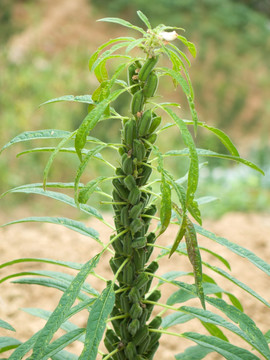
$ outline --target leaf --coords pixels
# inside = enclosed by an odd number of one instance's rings
[[[43,187],[45,191],[47,179],[49,171],[54,160],[56,156],[59,152],[62,147],[75,135],[76,131],[74,131],[74,132],[67,136],[62,139],[53,152],[50,156],[48,161],[45,167],[43,177]]]
[[[0,328],[4,328],[4,329],[12,331],[16,331],[10,324],[5,321],[1,319],[0,320]]]
[[[189,106],[192,117],[192,119],[194,123],[194,132],[196,136],[198,124],[198,117],[193,98],[190,96],[189,95],[188,100]]]
[[[215,324],[202,321],[201,322],[201,323],[208,332],[210,335],[215,336],[225,341],[229,341],[227,337],[224,334]]]
[[[56,355],[52,356],[52,360],[78,360],[78,356],[67,351],[63,350],[59,352]]]
[[[131,42],[126,49],[126,53],[130,52],[133,48],[138,47],[143,41],[144,43],[144,39],[142,38],[138,38],[140,39],[137,39]]]
[[[129,22],[122,19],[118,18],[107,17],[107,18],[98,19],[97,21],[111,22],[114,23],[119,24],[126,27],[136,30],[142,33],[142,34],[146,34],[146,32],[141,28],[133,25]]]
[[[0,151],[0,153],[7,148],[16,143],[32,140],[41,139],[63,138],[71,134],[71,132],[53,129],[46,129],[48,130],[32,131],[27,131],[20,134],[15,137],[6,144],[4,145]]]
[[[166,329],[172,326],[174,326],[178,324],[182,324],[187,322],[193,319],[195,317],[193,316],[188,314],[175,312],[167,316],[162,319],[162,325],[161,325],[163,329]]]
[[[35,186],[33,188],[32,184],[28,184],[28,185],[21,186],[8,190],[5,194],[5,195],[9,193],[24,193],[42,195],[60,201],[73,207],[77,208],[77,206],[73,198],[65,194],[59,192],[44,190]],[[86,204],[82,204],[79,209],[90,215],[91,215],[100,220],[104,220],[101,214],[94,208]]]
[[[18,347],[21,343],[20,341],[12,337],[6,337],[2,336],[4,337],[0,337],[0,353],[2,353],[4,352]]]
[[[175,355],[175,359],[178,360],[201,360],[207,355],[211,352],[213,351],[213,350],[205,348],[205,347],[197,345],[198,346],[193,346],[188,348],[182,353]]]
[[[219,260],[230,270],[231,270],[230,264],[229,263],[225,258],[218,254],[208,249],[209,248],[200,247],[200,250],[202,250],[210,254]]]
[[[137,14],[139,17],[144,23],[148,28],[149,29],[151,29],[151,26],[149,21],[147,17],[139,10],[138,12],[137,10]]]
[[[176,236],[176,238],[172,246],[171,250],[169,254],[169,257],[171,257],[174,252],[175,252],[184,236],[186,232],[187,220],[187,219],[186,215],[183,215],[182,220],[180,227]]]
[[[268,275],[270,275],[270,264],[267,263],[252,252],[250,250],[246,249],[239,245],[231,242],[225,238],[221,237],[220,237],[196,224],[194,224],[194,225],[196,232],[226,247],[233,252],[242,257],[247,259],[257,267]]]
[[[189,50],[191,54],[195,59],[196,56],[196,48],[195,44],[189,41],[188,40],[188,45],[187,45]]]
[[[52,260],[54,259],[38,258],[18,258],[20,259],[15,259],[11,261],[9,261],[5,263],[0,264],[0,269],[5,267],[13,265],[18,263],[31,262],[35,262],[46,263],[63,266],[72,269],[79,270],[82,268],[82,264],[73,262],[62,261]]]
[[[70,95],[66,95],[57,98],[51,99],[45,102],[40,104],[39,107],[40,107],[47,104],[58,102],[68,101],[73,102],[79,102],[89,104],[94,104],[94,102],[92,99],[91,95],[82,95],[76,96]]]
[[[50,317],[43,329],[41,330],[33,348],[33,352],[29,360],[40,360],[44,354],[45,350],[56,331],[57,331],[65,319],[66,316],[74,302],[77,296],[80,291],[81,287],[89,273],[94,269],[98,262],[100,258],[100,254],[99,254],[85,264],[77,275],[61,298],[58,305]]]
[[[185,237],[187,249],[188,257],[193,267],[195,282],[196,287],[198,296],[204,309],[205,309],[204,290],[203,291],[202,280],[202,265],[200,253],[197,241],[197,238],[195,229],[191,221],[187,218]]]
[[[106,67],[106,60],[102,61],[101,61],[98,66],[95,67],[94,72],[98,81],[101,83],[108,80],[108,73]]]
[[[102,183],[102,181],[107,178],[104,176],[99,176],[99,177],[95,179],[88,182],[80,191],[78,195],[78,202],[81,204],[86,204],[89,199],[89,198],[91,195],[97,188],[101,181]]]
[[[77,205],[78,207],[78,203],[79,187],[80,179],[88,163],[92,157],[98,153],[108,145],[106,144],[102,144],[104,145],[99,145],[92,149],[88,151],[88,152],[83,159],[78,168],[75,179],[74,184],[75,198],[75,202]]]
[[[242,348],[238,347],[216,337],[204,335],[192,332],[186,332],[181,335],[185,338],[191,340],[195,342],[199,345],[210,349],[217,352],[221,355],[228,360],[259,360],[259,358],[250,352]]]
[[[178,72],[175,71],[169,68],[165,67],[161,67],[160,70],[164,72],[164,75],[170,75],[174,81],[175,80],[180,85],[182,89],[185,94],[185,95],[189,96],[190,94],[190,89],[188,84],[184,77]]]
[[[101,118],[108,104],[113,101],[121,94],[126,90],[120,89],[122,90],[117,90],[115,91],[109,96],[97,105],[84,119],[77,131],[75,141],[75,147],[78,155],[81,160],[82,160],[82,149],[84,148],[86,141],[88,133],[93,129]]]
[[[166,181],[164,176],[162,176],[161,189],[161,195],[162,197],[161,201],[160,216],[161,228],[158,235],[159,237],[165,231],[170,223],[171,215],[171,190],[170,186]]]
[[[78,360],[95,360],[98,351],[98,347],[103,335],[106,325],[106,321],[113,308],[115,299],[115,295],[113,290],[113,286],[110,282],[107,287],[103,291],[100,296],[95,302],[90,312],[87,324],[86,333],[86,337],[85,341],[84,348]]]
[[[9,360],[18,360],[22,359],[24,355],[28,353],[32,348],[41,331],[41,330],[37,332],[30,338],[25,342],[18,346],[16,350],[13,352],[9,358]]]
[[[100,240],[99,239],[99,233],[95,230],[93,228],[87,227],[81,222],[73,220],[68,218],[60,217],[30,217],[21,219],[9,222],[0,226],[0,227],[4,227],[9,225],[28,222],[37,222],[50,223],[60,225],[62,225],[83,235],[93,238],[95,240],[100,244],[102,244]]]

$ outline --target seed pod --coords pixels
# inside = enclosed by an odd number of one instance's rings
[[[126,147],[124,146],[120,146],[122,147],[119,147],[118,151],[121,156],[125,153],[126,153]]]
[[[124,140],[127,146],[130,148],[132,147],[134,136],[135,138],[136,130],[136,123],[135,119],[132,119],[128,120],[124,127]]]
[[[156,262],[158,261],[152,261],[145,270],[147,272],[149,272],[153,274],[156,272],[159,267],[158,263]]]
[[[138,237],[140,238],[136,238],[134,241],[133,239],[132,246],[134,249],[139,249],[145,247],[147,241],[146,237]]]
[[[129,301],[127,297],[127,291],[124,291],[126,292],[121,293],[120,298],[120,303],[121,309],[124,311],[122,312],[128,313],[130,309],[130,305]]]
[[[147,243],[153,244],[156,238],[156,237],[155,233],[152,232],[148,234],[147,239]]]
[[[155,117],[152,120],[152,121],[151,125],[149,129],[149,133],[152,134],[158,127],[161,124],[162,118],[159,116]]]
[[[132,244],[132,240],[131,235],[130,233],[127,233],[124,237],[122,241],[123,245],[123,252],[125,256],[129,256],[133,253],[133,249],[131,245]]]
[[[141,344],[144,340],[145,342],[146,337],[149,335],[149,331],[147,326],[146,325],[142,327],[141,326],[140,331],[137,332],[133,339],[133,343],[137,346]]]
[[[120,176],[124,176],[125,175],[122,169],[123,168],[116,168],[115,173],[116,175]],[[123,157],[124,155],[124,157],[128,155],[125,153],[121,156]]]
[[[146,262],[146,253],[144,249],[138,249],[140,250],[135,250],[133,254],[133,258],[135,267],[135,271],[140,271],[144,269],[144,266]]]
[[[147,136],[147,141],[151,143],[152,144],[154,144],[157,138],[157,134],[156,133],[152,133],[151,136],[150,134],[148,138]]]
[[[151,350],[147,352],[146,357],[147,355],[147,359],[152,360],[153,360],[154,356],[156,352],[159,347],[159,343],[156,339],[154,343],[154,344],[151,349]],[[154,334],[159,334],[158,340],[161,336],[161,334],[157,333]],[[153,334],[155,333],[151,333],[151,335]],[[155,340],[157,337],[156,335]],[[150,342],[151,344],[151,339]]]
[[[147,135],[148,133],[149,127],[150,129],[152,113],[151,109],[147,109],[143,114],[140,120],[138,127],[138,133],[140,137],[143,137]]]
[[[120,238],[117,238],[112,244],[113,247],[117,255],[117,253],[119,254],[123,254],[123,247],[122,242]]]
[[[151,340],[150,338],[149,349],[150,351],[154,348],[156,343],[157,343],[160,338],[162,334],[157,332],[150,332],[150,336]]]
[[[132,319],[138,319],[142,314],[143,310],[142,308],[138,303],[134,303],[130,309],[130,312],[129,313]]]
[[[137,233],[143,226],[144,225],[142,220],[138,218],[137,218],[133,220],[130,225],[130,229],[133,234]]]
[[[147,210],[146,208],[146,211],[144,213],[145,215],[154,216],[157,211],[157,208],[155,204],[151,204]]]
[[[129,334],[130,333],[133,337],[136,334],[140,327],[140,321],[137,319],[133,319],[135,320],[132,320],[128,327]]]
[[[142,342],[138,348],[138,353],[140,354],[144,354],[148,349],[148,348],[150,341],[151,337],[150,339],[150,335],[147,335],[143,342]]]
[[[142,167],[142,171],[140,175],[138,183],[139,183],[139,186],[142,186],[146,184],[152,172],[152,171],[151,167],[144,165]]]
[[[148,326],[150,327],[148,328],[157,329],[161,326],[162,320],[163,319],[159,316],[156,316],[149,324]]]
[[[118,268],[115,264],[113,260],[113,259],[112,257],[109,261],[110,266],[114,274],[117,272]]]
[[[126,200],[128,199],[129,192],[127,188],[123,185],[119,179],[113,179],[112,182],[113,185],[121,199]]]
[[[139,140],[138,139],[134,139],[133,144],[133,154],[134,158],[137,158],[137,161],[140,162],[144,159],[145,155],[145,148],[143,143]]]
[[[139,79],[142,81],[146,81],[151,72],[157,63],[159,58],[160,57],[156,56],[148,59],[144,64],[140,70],[139,75]]]
[[[130,335],[128,331],[128,322],[129,322],[128,318],[125,318],[125,319],[121,321],[120,328],[120,330],[121,338],[128,342],[130,338]]]
[[[132,205],[136,205],[139,201],[141,194],[141,193],[138,187],[137,186],[133,188],[130,192],[128,196],[128,202],[132,204]]]
[[[129,212],[129,217],[132,219],[137,218],[141,213],[144,206],[144,203],[143,202],[139,202],[138,204],[133,206]]]
[[[147,299],[149,301],[157,302],[160,298],[161,296],[161,292],[158,290],[154,290],[156,291],[153,291]],[[149,317],[146,319],[148,320],[152,312],[154,305],[152,304],[147,304],[146,307],[149,313]]]
[[[134,81],[133,78],[134,75],[136,75],[136,71],[138,67],[135,63],[132,63],[128,68],[128,75],[129,85],[131,86],[137,84],[137,86],[132,86],[134,87],[130,88],[131,93],[134,94],[140,89],[140,84],[139,86],[138,81]]]
[[[129,175],[125,177],[124,182],[124,183],[128,189],[129,190],[131,191],[136,185],[136,182],[134,178],[130,173]]]
[[[153,97],[156,91],[158,84],[158,77],[154,71],[152,71],[149,76],[144,86],[143,91],[145,97],[148,98]]]
[[[120,340],[116,335],[114,331],[110,329],[107,329],[105,336],[105,338],[107,338],[114,346],[114,348],[117,347],[117,344]]]
[[[127,285],[131,285],[133,282],[134,278],[134,274],[135,266],[131,263],[129,263],[124,267],[123,272],[123,282],[127,284]]]
[[[128,296],[129,300],[133,303],[138,303],[140,300],[140,295],[139,291],[136,287],[132,287],[132,288],[129,293]]]
[[[121,223],[126,227],[128,227],[130,222],[129,219],[129,212],[128,205],[124,206],[123,206],[121,210],[120,219],[121,217]]]
[[[141,273],[136,280],[134,284],[134,285],[139,291],[146,283],[147,285],[148,279],[149,281],[149,276],[147,274],[143,273]]]
[[[125,257],[123,256],[117,256],[119,257],[114,257],[113,260],[115,264],[118,268],[121,266],[125,259]]]
[[[124,172],[126,175],[133,174],[134,168],[134,166],[133,161],[131,157],[127,157],[123,162],[122,168]]]
[[[122,202],[123,201],[121,197],[119,196],[117,191],[114,189],[113,188],[112,197],[113,195],[113,200],[116,202]]]
[[[133,342],[129,342],[125,348],[124,351],[127,358],[127,359],[131,360],[135,360],[136,354],[137,356],[136,347]]]
[[[140,318],[140,322],[141,326],[144,326],[147,320],[150,316],[151,315],[146,307],[145,309],[144,307],[142,315]]]
[[[138,90],[133,96],[132,102],[131,105],[131,113],[136,116],[137,116],[137,113],[140,113],[142,111],[144,103],[144,99],[143,90]]]

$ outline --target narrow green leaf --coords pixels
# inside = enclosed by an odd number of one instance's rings
[[[210,335],[215,336],[225,341],[229,341],[227,337],[224,334],[215,324],[202,321],[201,322],[201,323],[208,332]]]
[[[86,141],[88,133],[93,129],[101,118],[106,108],[112,101],[116,100],[117,97],[125,91],[125,89],[120,89],[122,90],[117,90],[115,91],[109,96],[97,105],[84,119],[77,131],[75,141],[75,147],[78,155],[81,160],[82,160],[82,149],[84,148]]]
[[[162,180],[160,188],[161,188],[161,195],[162,197],[161,201],[160,214],[161,228],[159,232],[159,237],[165,231],[170,223],[171,215],[171,190],[170,186],[166,181],[164,176],[162,176]]]
[[[41,331],[41,330],[37,332],[30,338],[25,342],[18,346],[16,350],[13,352],[9,358],[9,360],[21,360],[25,354],[26,354],[31,350],[37,339]]]
[[[172,246],[171,250],[169,254],[169,257],[171,257],[174,252],[175,252],[184,236],[186,232],[187,220],[187,218],[185,214],[182,218],[182,221],[180,227],[176,236],[176,238]]]
[[[162,278],[167,280],[170,281],[176,279],[178,277],[189,275],[191,274],[190,272],[176,271],[171,271],[166,273],[161,276]],[[160,279],[158,284],[161,285],[161,284],[165,283],[165,281]]]
[[[89,198],[94,191],[95,193],[95,191],[100,183],[101,182],[107,177],[103,176],[99,176],[99,177],[95,179],[90,181],[84,186],[82,188],[79,192],[78,195],[78,202],[81,204],[86,204],[89,199]]]
[[[0,320],[0,327],[5,329],[8,330],[12,331],[16,331],[10,324],[5,321],[1,319]]]
[[[196,136],[198,124],[198,117],[193,98],[190,96],[189,95],[188,100],[189,106],[193,122],[194,122],[194,130]]]
[[[133,25],[129,22],[119,18],[114,18],[108,17],[106,18],[98,19],[97,21],[111,22],[114,23],[130,28],[134,30],[136,30],[142,33],[142,34],[146,34],[146,32],[141,28]]]
[[[90,237],[95,240],[100,244],[102,244],[100,240],[99,239],[99,233],[95,230],[93,228],[87,227],[81,222],[67,218],[61,217],[27,217],[29,218],[25,218],[12,221],[2,225],[0,227],[4,227],[9,225],[28,222],[39,222],[55,224],[64,226],[83,235]]]
[[[138,47],[143,41],[144,43],[144,39],[142,38],[138,38],[140,39],[137,39],[133,41],[128,45],[126,49],[126,53],[130,52],[133,48]]]
[[[12,337],[0,337],[0,353],[2,353],[4,352],[18,347],[21,343],[20,341]]]
[[[14,144],[21,142],[39,139],[44,139],[63,138],[68,136],[72,133],[71,132],[53,129],[46,129],[48,130],[31,131],[27,131],[20,134],[15,137],[6,144],[4,145],[0,151],[0,153],[7,148]]]
[[[78,207],[79,186],[80,180],[83,173],[84,172],[87,165],[91,158],[98,153],[108,145],[106,144],[102,145],[99,145],[92,149],[88,151],[88,152],[83,159],[78,168],[75,179],[74,183],[75,201]]]
[[[162,325],[161,325],[163,329],[166,329],[170,327],[174,326],[178,324],[182,324],[187,322],[193,319],[195,317],[193,316],[188,314],[175,312],[167,316],[162,319]]]
[[[247,259],[257,267],[268,275],[270,275],[270,264],[267,263],[252,252],[250,250],[246,249],[239,245],[231,242],[225,238],[221,237],[220,237],[196,224],[194,224],[196,232],[226,247],[233,252],[242,257]]]
[[[220,261],[230,270],[231,270],[231,268],[229,262],[223,257],[215,252],[210,250],[210,249],[204,247],[200,247],[200,250],[202,250],[210,254]]]
[[[58,102],[68,101],[69,102],[79,102],[89,104],[94,104],[91,95],[82,95],[76,96],[70,95],[66,95],[57,98],[51,99],[47,101],[40,104],[39,107],[40,107],[47,104]]]
[[[200,253],[197,241],[197,238],[195,229],[191,221],[187,218],[185,237],[187,249],[188,256],[193,268],[195,280],[195,284],[197,289],[197,293],[203,307],[205,310],[204,289],[203,291],[202,280],[202,265]]]
[[[148,28],[149,29],[151,29],[151,25],[148,19],[145,14],[141,13],[143,12],[139,10],[138,12],[137,10],[137,14],[139,17]]]
[[[159,69],[162,71],[163,71],[163,75],[167,75],[171,76],[173,80],[175,80],[181,87],[186,96],[189,96],[190,94],[190,89],[188,84],[184,77],[178,72],[175,71],[171,69],[166,67],[163,67]]]
[[[108,73],[106,67],[106,61],[104,60],[105,61],[101,61],[98,66],[95,67],[94,72],[98,81],[101,83],[108,80]]]
[[[196,56],[196,48],[195,44],[189,41],[188,42],[188,48],[191,54],[195,59]]]
[[[110,282],[107,287],[103,291],[100,296],[95,302],[90,312],[87,324],[86,333],[86,338],[84,348],[78,360],[95,360],[98,351],[98,347],[103,335],[106,325],[106,321],[113,308],[115,299],[115,295],[113,290],[113,286]]]
[[[42,195],[60,201],[73,207],[77,208],[77,206],[73,198],[65,194],[59,192],[44,190],[40,188],[36,187],[32,187],[32,184],[30,184],[22,187],[18,187],[11,189],[7,192],[4,194],[11,193],[24,193]],[[80,210],[101,220],[103,220],[103,218],[101,214],[94,208],[86,204],[82,204],[80,207]]]
[[[199,345],[210,349],[217,352],[221,355],[228,360],[259,360],[258,357],[247,350],[238,347],[216,337],[204,335],[192,332],[186,332],[181,335],[185,338],[195,342]]]
[[[81,287],[89,273],[94,269],[100,259],[100,255],[96,255],[93,259],[89,260],[82,268],[70,285],[66,292],[62,296],[58,305],[54,311],[44,327],[41,331],[35,343],[32,354],[29,360],[40,360],[44,356],[45,350],[48,345],[54,334],[59,328],[65,319],[66,316],[74,302],[77,296],[80,291]]]
[[[54,259],[38,258],[18,258],[20,259],[15,259],[11,261],[9,261],[5,263],[0,264],[0,269],[5,267],[13,265],[18,263],[31,262],[35,262],[46,263],[51,264],[58,265],[72,269],[79,270],[81,269],[83,265],[79,263],[62,261],[52,260]]]
[[[78,360],[78,356],[67,351],[66,350],[62,350],[51,358],[53,360]]]
[[[213,350],[205,348],[205,347],[197,345],[198,346],[193,346],[188,348],[182,353],[175,355],[175,359],[178,360],[201,360],[211,352],[213,352]]]

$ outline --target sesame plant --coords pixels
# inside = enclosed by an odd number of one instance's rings
[[[56,146],[31,148],[23,151],[18,155],[42,152],[49,152],[49,159],[45,166],[43,182],[24,185],[9,190],[2,196],[13,193],[40,194],[79,209],[111,229],[111,239],[101,239],[95,229],[88,227],[82,222],[64,217],[31,217],[12,221],[2,226],[24,222],[46,222],[62,225],[88,237],[97,243],[95,256],[84,264],[40,258],[21,258],[1,264],[1,268],[12,267],[18,263],[45,263],[71,269],[77,272],[74,276],[61,271],[30,270],[2,277],[1,282],[14,278],[16,283],[31,284],[53,287],[64,293],[54,311],[50,312],[40,309],[23,309],[29,313],[47,320],[46,325],[24,343],[14,337],[4,336],[0,338],[0,352],[4,354],[8,349],[10,355],[4,359],[16,360],[25,358],[33,360],[98,360],[142,360],[159,359],[159,338],[165,334],[175,336],[179,344],[180,353],[171,355],[178,359],[202,359],[211,352],[219,353],[224,359],[237,360],[270,359],[270,353],[267,341],[268,335],[264,335],[251,318],[244,312],[242,304],[233,293],[223,290],[212,276],[204,274],[202,266],[223,277],[268,307],[270,303],[252,289],[230,274],[230,265],[224,257],[208,248],[199,247],[196,234],[209,238],[249,261],[265,273],[270,274],[270,266],[250,251],[203,228],[199,204],[209,201],[210,197],[196,198],[201,157],[217,157],[242,163],[262,173],[256,165],[242,158],[228,136],[222,131],[199,120],[195,109],[193,88],[188,71],[190,61],[185,52],[185,47],[194,58],[196,51],[194,44],[179,34],[183,29],[162,25],[152,28],[144,13],[136,12],[147,30],[117,18],[105,18],[100,21],[113,22],[136,31],[141,37],[117,37],[100,46],[90,59],[90,69],[96,76],[100,84],[92,95],[73,96],[69,95],[48,101],[41,105],[63,101],[70,101],[88,104],[88,112],[78,128],[73,132],[56,129],[24,132],[7,143],[2,150],[21,142],[43,139],[58,140]],[[73,183],[49,182],[47,178],[55,157],[62,153],[68,153],[79,158],[80,162]],[[164,103],[158,93],[158,82],[164,76],[177,89],[184,93],[190,112],[190,119],[186,120],[181,117],[178,103],[167,99]],[[227,150],[224,154],[196,147],[195,139],[202,127],[219,139]],[[109,143],[91,136],[91,132],[100,121],[106,133],[110,122],[119,120],[119,143]],[[173,271],[164,274],[159,267],[159,259],[166,257],[168,262],[172,256],[188,257],[192,271],[188,272],[181,271],[181,264]],[[166,142],[166,132],[174,126],[185,148],[171,149],[163,153],[156,144],[157,137]],[[90,205],[94,192],[105,198],[100,204],[112,205],[114,224],[108,223],[97,209]],[[85,183],[81,181],[82,175],[87,175],[93,161],[99,161],[111,170],[111,176],[100,176]],[[178,178],[165,166],[166,158],[177,157],[181,167],[181,161],[188,161],[188,170],[185,176]],[[196,318],[206,330],[203,334],[195,332],[178,332],[170,328],[178,324],[183,324]],[[95,269],[98,263],[104,261],[103,253],[111,254],[109,264],[112,271],[109,279],[101,278]],[[88,312],[86,328],[76,326],[72,321],[73,316],[86,308]],[[125,114],[120,114],[113,106],[121,101],[121,96],[125,93],[129,95],[130,105]],[[177,231],[174,239],[169,238],[165,247],[159,243],[159,238],[171,226]],[[221,268],[202,261],[200,251],[211,253],[221,264]],[[160,300],[163,286],[167,283],[176,289],[165,302]],[[84,343],[80,354],[75,354],[64,348],[76,341]],[[226,336],[231,332],[243,339],[246,347],[237,347]],[[104,281],[104,289],[100,294],[91,284],[91,278],[96,276]],[[110,150],[117,158],[114,165],[101,154],[104,149]],[[116,59],[117,65],[112,75],[108,74],[106,66],[110,59]],[[0,319],[0,326],[7,331],[14,331],[14,326]],[[185,349],[181,347],[181,337],[193,342],[192,346]],[[191,299],[198,300],[197,306],[181,305]],[[112,190],[109,194],[103,188],[106,182],[112,183]],[[190,282],[181,281],[181,276],[190,276]],[[160,254],[155,258],[152,253],[155,247]],[[74,197],[70,197],[70,189],[74,189]]]

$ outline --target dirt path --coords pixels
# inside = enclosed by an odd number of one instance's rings
[[[54,225],[21,224],[1,229],[0,256],[0,263],[20,257],[36,257],[49,258],[79,262],[85,262],[97,252],[99,246],[87,238],[64,228]],[[60,293],[55,290],[33,286],[16,285],[9,283],[3,283],[0,289],[0,318],[9,322],[17,329],[18,337],[25,340],[45,322],[26,314],[17,309],[27,307],[37,307],[52,310],[60,297]],[[206,221],[204,227],[235,242],[240,245],[244,246],[257,254],[265,260],[270,262],[270,243],[268,237],[270,230],[270,217],[266,215],[246,214],[230,214],[217,221]],[[201,245],[216,251],[229,260],[232,266],[232,274],[251,287],[269,301],[270,297],[270,287],[269,278],[259,270],[228,250],[204,238],[199,240]],[[233,289],[232,284],[215,276],[220,286],[227,290],[232,291],[238,296],[242,303],[246,312],[253,317],[263,332],[267,331],[270,327],[269,313],[263,305],[250,296],[237,289]],[[191,344],[181,339],[164,337],[155,360],[168,359],[173,359],[173,355],[183,351],[184,347]],[[171,270],[191,271],[190,265],[185,257],[174,255],[170,261],[162,259],[158,273],[162,274]],[[26,265],[17,265],[1,271],[1,277],[7,273],[23,270],[45,269],[58,271],[63,270],[46,264],[42,265],[34,263]],[[183,332],[193,330],[200,332],[205,332],[202,326],[194,319],[188,324],[184,324],[172,329]],[[111,275],[108,263],[108,256],[104,256],[104,261],[98,266],[97,271],[108,279]],[[107,241],[110,235],[110,230],[90,220],[89,225],[99,230],[101,238]],[[160,244],[170,244],[173,239],[175,228],[166,233],[159,241]],[[224,269],[223,265],[209,254],[202,252],[203,260]],[[86,312],[74,318],[79,326],[86,326]],[[96,278],[88,279],[93,286],[100,290],[104,287],[104,283]],[[162,300],[166,301],[173,289],[168,287],[164,291]],[[206,359],[217,360],[223,358],[210,353]],[[197,301],[191,301],[187,305],[198,305]],[[232,340],[236,344],[241,344],[238,338]],[[70,347],[75,352],[81,346]],[[205,269],[206,274],[213,275],[209,270]],[[243,269],[243,264],[248,265]],[[109,215],[107,221],[111,221]],[[185,280],[191,280],[187,276]]]

